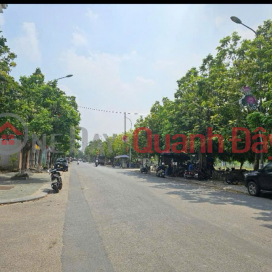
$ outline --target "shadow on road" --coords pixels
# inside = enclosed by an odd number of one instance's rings
[[[272,205],[272,193],[264,193],[259,197],[253,197],[248,195],[223,191],[222,190],[190,183],[186,183],[185,179],[178,181],[171,180],[171,178],[159,178],[155,176],[148,174],[143,174],[139,172],[127,171],[120,171],[119,169],[118,173],[133,177],[138,177],[140,182],[142,180],[151,184],[154,184],[153,187],[159,189],[174,189],[175,191],[168,192],[165,194],[172,195],[176,195],[181,197],[182,199],[190,201],[192,203],[208,203],[216,205],[236,205],[245,206],[262,211],[257,213],[255,219],[266,222],[272,222],[272,211],[271,213]],[[272,229],[272,224],[264,224],[260,226],[266,227]]]
[[[0,175],[0,185],[15,184],[26,184],[41,183],[45,183],[49,181],[50,179],[49,175],[47,173],[43,173],[37,174],[36,172],[34,176],[33,173],[27,173],[29,174],[29,178],[27,179],[12,179],[10,178],[16,174],[10,175]]]

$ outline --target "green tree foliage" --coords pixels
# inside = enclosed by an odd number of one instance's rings
[[[184,134],[189,138],[189,134],[201,134],[205,135],[207,140],[207,127],[213,128],[213,134],[221,134],[224,138],[224,154],[218,153],[218,143],[215,138],[213,142],[213,156],[226,161],[239,161],[242,163],[247,160],[251,162],[255,161],[255,169],[258,169],[258,164],[259,156],[251,151],[240,154],[232,153],[232,144],[229,140],[232,135],[232,127],[243,127],[249,129],[253,137],[253,131],[258,127],[263,127],[267,132],[271,133],[272,121],[271,116],[272,104],[271,106],[272,96],[271,88],[272,82],[272,21],[268,20],[261,26],[257,30],[258,37],[253,40],[241,40],[241,37],[235,32],[230,36],[223,38],[220,42],[215,56],[210,54],[204,58],[200,67],[198,68],[193,67],[181,78],[177,81],[178,89],[175,93],[175,98],[173,102],[166,98],[163,98],[161,103],[157,101],[151,108],[150,113],[145,119],[141,118],[137,120],[136,127],[146,127],[151,128],[152,132],[160,135],[160,146],[164,147],[165,139],[165,135]],[[248,107],[240,107],[239,100],[243,95],[240,89],[244,86],[250,86],[253,94],[263,104],[257,110],[253,110]],[[146,146],[146,139],[145,132],[141,132],[139,136],[139,146]],[[245,134],[242,132],[237,135],[243,140],[238,145],[238,149],[242,149],[245,145]],[[195,145],[199,148],[200,142]]]
[[[21,76],[18,83],[9,74],[12,68],[16,66],[14,61],[16,54],[12,53],[6,43],[6,39],[2,36],[0,38],[0,101],[1,113],[13,113],[19,115],[26,123],[28,130],[28,141],[26,145],[23,149],[23,170],[25,169],[26,155],[32,146],[32,135],[35,134],[42,143],[43,134],[46,134],[46,142],[49,147],[52,134],[61,134],[56,137],[56,142],[61,143],[56,146],[56,151],[60,152],[64,155],[68,153],[70,148],[70,128],[79,126],[80,116],[77,104],[74,96],[67,96],[63,91],[58,88],[56,81],[45,82],[40,68],[37,68],[33,74],[29,76]],[[21,131],[23,131],[23,126],[18,120],[11,117],[6,118],[2,118],[0,125],[8,121]],[[76,140],[80,140],[79,133],[80,131],[76,128],[75,135]],[[78,148],[78,144],[75,146]],[[40,166],[40,158],[39,163]]]

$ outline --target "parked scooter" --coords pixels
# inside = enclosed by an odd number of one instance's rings
[[[194,171],[185,171],[184,176],[187,179],[192,178],[200,180],[205,180],[209,178],[207,172],[203,169],[197,169]]]
[[[156,176],[159,177],[165,178],[165,165],[162,165],[158,167],[156,171]]]
[[[142,173],[148,173],[150,170],[150,168],[147,164],[141,168],[140,171]]]
[[[188,179],[189,178],[197,178],[198,176],[198,174],[193,171],[185,171],[184,176],[184,178]]]
[[[56,170],[58,169],[51,169],[53,170],[48,170],[48,171],[51,176],[51,183],[52,181],[51,185],[52,189],[57,193],[62,189],[62,179],[60,174],[61,173]]]
[[[201,170],[197,171],[197,176],[198,180],[205,180],[209,178],[208,173],[203,169],[199,169]]]

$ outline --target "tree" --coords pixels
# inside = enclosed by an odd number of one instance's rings
[[[16,54],[12,53],[6,43],[6,39],[1,35],[0,40],[0,105],[3,113],[14,113],[20,116],[26,123],[28,130],[28,140],[22,151],[22,172],[26,167],[27,154],[32,146],[32,135],[35,134],[41,143],[44,134],[46,134],[46,143],[49,143],[51,139],[51,134],[61,134],[58,138],[59,144],[55,150],[66,154],[69,152],[70,144],[70,127],[78,127],[80,120],[80,116],[77,104],[74,96],[68,96],[61,90],[57,87],[57,80],[46,83],[40,68],[37,68],[33,74],[29,76],[21,76],[18,84],[9,74],[12,68],[16,66],[14,61]],[[18,130],[23,131],[23,125],[14,117],[1,118],[0,126],[9,120]],[[80,140],[80,130],[75,129],[75,136],[76,140]],[[41,151],[39,157],[39,168],[41,164]],[[18,137],[21,139],[24,137]],[[78,147],[78,143],[75,145]]]
[[[272,92],[270,92],[272,63],[271,59],[272,45],[271,40],[272,36],[272,20],[267,20],[263,25],[258,28],[258,38],[251,41],[242,39],[235,31],[231,36],[224,37],[217,48],[217,52],[215,56],[209,54],[203,61],[199,68],[192,67],[182,78],[177,81],[178,85],[178,89],[175,94],[175,100],[171,101],[166,98],[162,98],[162,104],[156,102],[152,107],[149,115],[145,118],[138,119],[136,127],[147,126],[153,131],[151,132],[160,134],[160,146],[164,146],[164,136],[167,134],[172,134],[180,133],[185,134],[188,139],[190,134],[202,134],[207,136],[207,128],[211,127],[214,134],[221,134],[224,138],[224,153],[218,153],[218,141],[213,141],[213,156],[226,160],[236,160],[242,163],[247,160],[251,162],[255,161],[254,167],[257,169],[259,156],[251,150],[246,153],[238,154],[232,152],[232,145],[230,141],[233,127],[243,127],[253,131],[258,127],[263,126],[267,132],[271,131],[272,120],[271,117],[272,106],[271,104]],[[255,97],[262,102],[262,107],[260,111],[255,111],[248,107],[240,107],[239,100],[243,95],[240,89],[244,86],[250,86]],[[139,145],[144,146],[146,141],[145,132],[139,134]],[[242,132],[238,135],[242,140],[238,145],[239,150],[245,146],[245,137]],[[196,147],[200,149],[200,142],[197,142]],[[262,46],[260,51],[260,43]]]

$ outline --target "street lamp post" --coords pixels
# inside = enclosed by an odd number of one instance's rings
[[[253,31],[256,36],[257,38],[258,36],[257,32],[253,30],[253,29],[246,25],[242,23],[242,21],[237,17],[233,16],[229,18],[234,22],[238,24],[241,24],[252,31]],[[263,168],[264,161],[263,156],[263,152],[261,152],[261,163],[259,169]],[[262,99],[260,99],[259,104],[259,110],[261,113],[262,109]],[[260,91],[262,87],[261,83],[261,80],[260,78],[259,85],[259,89]],[[261,73],[261,61],[260,61],[260,64],[259,67]],[[261,46],[261,42],[260,44],[259,49],[260,51],[262,47]],[[263,143],[263,140],[261,136],[260,140],[261,138],[261,143]],[[259,61],[260,59],[259,57]]]
[[[74,75],[70,74],[69,75],[56,79],[57,80],[63,79],[64,78],[68,78],[73,76]]]
[[[126,112],[124,112],[124,138],[125,136],[124,141],[124,154],[126,154],[126,120],[127,116],[126,118]]]
[[[131,140],[130,142],[130,168],[131,166]],[[130,120],[127,116],[126,119],[128,119],[130,121],[131,125],[131,131],[132,129],[132,123],[131,118]]]

